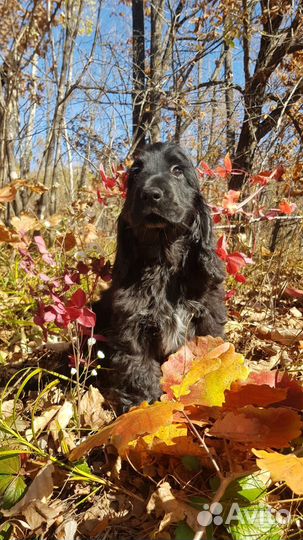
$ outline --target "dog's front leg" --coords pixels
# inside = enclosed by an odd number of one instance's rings
[[[158,400],[162,393],[160,387],[161,367],[158,361],[154,359],[147,358],[142,355],[130,355],[119,351],[114,353],[112,358],[111,365],[114,371],[114,379],[113,381],[123,412],[134,406],[138,405],[144,401],[151,403]]]

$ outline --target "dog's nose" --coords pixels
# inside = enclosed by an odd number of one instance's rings
[[[146,188],[143,190],[142,197],[143,201],[148,202],[158,202],[162,199],[163,195],[163,192],[158,188]]]

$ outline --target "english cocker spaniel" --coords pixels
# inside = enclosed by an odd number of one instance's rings
[[[222,336],[226,317],[223,282],[225,276],[222,264],[214,250],[213,243],[212,222],[207,204],[201,194],[196,171],[187,155],[178,145],[170,143],[155,143],[143,148],[137,156],[129,172],[128,187],[125,203],[118,220],[117,250],[111,287],[103,294],[101,300],[93,306],[97,320],[95,332],[108,336],[112,386],[117,389],[124,410],[145,400],[152,402],[160,397],[161,365],[168,355],[176,351],[188,340],[205,335]]]

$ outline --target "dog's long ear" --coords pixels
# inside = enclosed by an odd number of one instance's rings
[[[130,273],[130,269],[131,261],[135,261],[136,255],[136,242],[130,226],[124,218],[123,213],[118,217],[117,236],[117,248],[115,261],[113,267],[113,286],[120,286],[125,280]]]
[[[209,209],[201,195],[196,203],[197,214],[192,227],[192,233],[194,242],[198,248],[198,260],[202,270],[206,274],[207,278],[216,283],[220,283],[224,281],[225,277],[224,265],[215,252],[212,220]]]

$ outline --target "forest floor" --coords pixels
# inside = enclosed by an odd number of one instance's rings
[[[303,387],[303,262],[296,252],[270,254],[264,251],[247,270],[246,284],[237,284],[230,276],[227,289],[235,289],[235,295],[228,301],[229,313],[225,342],[205,339],[171,357],[164,372],[163,387],[166,395],[162,403],[137,408],[117,419],[97,388],[100,371],[93,359],[81,367],[77,344],[71,366],[58,367],[60,354],[41,348],[45,337],[41,328],[41,310],[51,306],[49,313],[61,314],[74,303],[86,319],[91,316],[83,304],[108,286],[108,265],[96,257],[97,247],[88,252],[78,246],[74,232],[60,235],[60,257],[58,257],[58,238],[47,246],[41,241],[3,242],[1,249],[0,348],[0,504],[0,540],[8,538],[56,538],[61,540],[77,538],[186,540],[194,538],[231,539],[269,540],[287,538],[302,538],[303,480],[301,459]],[[77,339],[80,318],[68,325],[49,314],[45,328],[52,343]],[[229,520],[228,513],[235,502],[244,510],[255,513],[252,519]],[[289,475],[290,463],[271,469],[270,456],[295,459],[294,472]],[[262,518],[268,509],[290,516],[286,523]],[[210,522],[203,521],[205,516],[210,510]],[[220,504],[217,514],[213,505]],[[181,378],[180,361],[184,364]],[[106,253],[114,251],[111,244]]]

